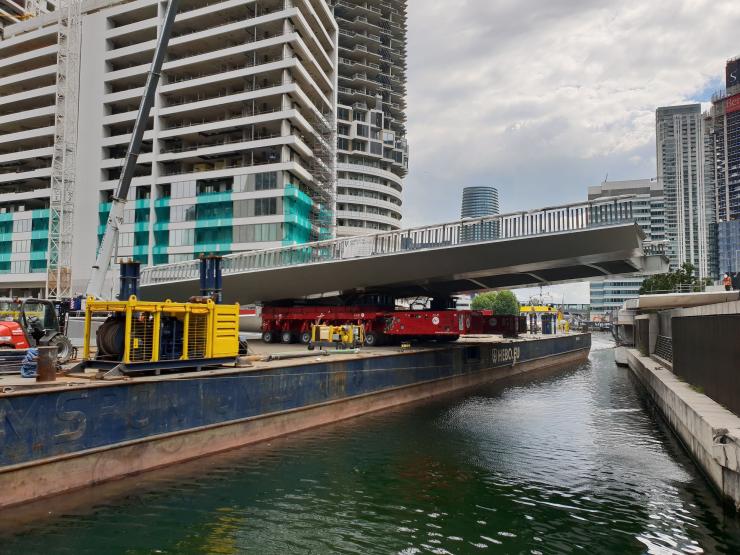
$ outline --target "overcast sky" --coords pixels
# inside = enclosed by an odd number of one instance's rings
[[[706,101],[723,85],[724,61],[740,54],[740,0],[409,0],[408,85],[408,136],[410,144],[410,169],[405,188],[404,227],[458,219],[462,186],[490,184],[499,188],[502,212],[585,200],[587,186],[599,184],[608,172],[610,180],[655,177],[654,113],[657,106]]]

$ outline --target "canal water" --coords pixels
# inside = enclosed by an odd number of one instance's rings
[[[106,486],[7,514],[0,519],[0,552],[18,554],[131,554],[438,553],[575,553],[740,553],[740,529],[736,517],[724,513],[709,487],[653,410],[629,371],[614,366],[612,350],[596,341],[588,363],[567,370],[527,377],[376,414]]]

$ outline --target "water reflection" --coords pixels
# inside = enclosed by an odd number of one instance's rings
[[[5,518],[0,545],[1,553],[280,553],[571,553],[740,553],[740,530],[734,517],[725,515],[700,476],[653,413],[629,372],[614,366],[611,351],[596,349],[587,365],[556,373],[524,378],[346,422],[101,488],[42,505],[43,514],[26,509]]]

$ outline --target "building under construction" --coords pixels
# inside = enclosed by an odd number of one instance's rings
[[[335,233],[336,143],[335,130],[338,35],[334,16],[325,0],[225,0],[207,3],[183,0],[176,20],[158,92],[135,175],[117,249],[118,257],[133,258],[148,266],[186,260],[204,253],[225,253],[273,247],[332,237]],[[9,14],[0,43],[0,294],[75,295],[83,290],[108,216],[165,7],[157,0],[103,0],[24,6],[11,0],[0,0],[4,12],[11,3],[29,11]]]
[[[41,14],[50,12],[56,9],[57,1],[47,0],[0,0],[0,29],[5,26],[32,18]]]

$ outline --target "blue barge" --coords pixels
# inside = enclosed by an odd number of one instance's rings
[[[67,383],[0,394],[0,507],[7,507],[264,440],[289,433],[537,369],[576,365],[587,358],[592,338],[586,333],[565,336],[505,341],[475,340],[405,352],[391,351],[367,352],[353,355],[268,363],[248,369],[227,368],[206,372],[131,379],[115,382],[74,379]]]

